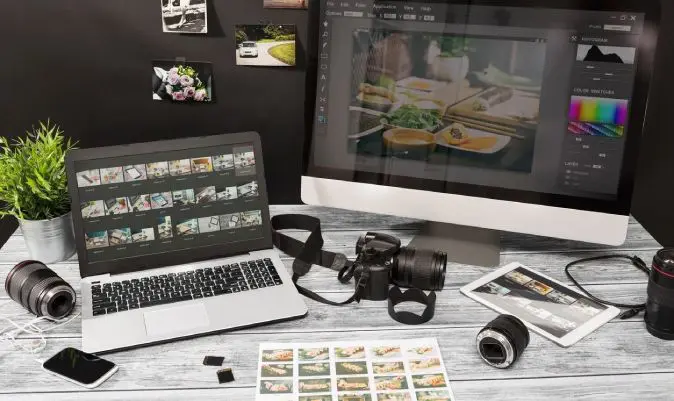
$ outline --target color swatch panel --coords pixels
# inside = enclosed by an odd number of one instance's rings
[[[625,126],[609,124],[602,124],[578,122],[573,122],[569,122],[568,129],[569,132],[575,135],[583,135],[613,138],[622,138],[624,135]]]
[[[624,99],[615,99],[586,97],[572,96],[569,114],[569,119],[573,121],[624,126],[627,122],[628,106],[628,101]]]

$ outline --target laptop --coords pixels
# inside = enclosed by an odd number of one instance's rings
[[[262,154],[259,135],[253,132],[240,133],[99,148],[73,150],[67,157],[68,181],[82,285],[82,348],[85,352],[100,353],[282,321],[306,316],[307,308],[273,246]]]

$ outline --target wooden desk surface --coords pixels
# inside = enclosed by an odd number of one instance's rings
[[[458,293],[459,287],[480,277],[493,269],[449,264],[445,290],[439,293],[435,319],[419,328],[397,324],[387,315],[386,302],[363,301],[361,305],[336,308],[307,300],[309,316],[301,320],[115,353],[106,356],[120,366],[120,371],[95,391],[86,390],[42,372],[37,362],[27,354],[0,343],[0,399],[23,400],[185,400],[214,399],[232,401],[253,401],[259,342],[332,341],[356,338],[362,339],[436,337],[441,347],[453,389],[458,400],[651,400],[670,400],[674,391],[674,344],[654,338],[645,329],[642,315],[625,321],[614,320],[570,348],[564,349],[535,334],[521,360],[512,369],[500,370],[488,367],[477,357],[474,345],[476,333],[497,314]],[[649,263],[660,246],[636,221],[632,221],[626,243],[617,250],[595,245],[504,233],[502,264],[517,261],[565,282],[563,268],[568,262],[579,258],[617,251],[640,256]],[[383,231],[398,236],[406,244],[421,226],[418,221],[384,216],[304,206],[273,206],[272,214],[295,213],[311,214],[321,219],[327,248],[353,257],[356,238],[366,231]],[[647,276],[625,263],[603,262],[577,272],[578,279],[592,292],[609,299],[626,302],[644,301]],[[331,299],[346,299],[353,288],[341,285],[332,271],[316,267],[301,282],[306,286]],[[72,323],[49,332],[46,350],[35,357],[45,359],[67,346],[81,348],[81,331],[79,318]],[[0,251],[0,279],[3,283],[9,268],[27,256],[23,239],[18,231]],[[214,368],[201,365],[204,355],[220,355],[227,358],[223,366],[233,368],[236,381],[226,385],[218,384]],[[50,266],[79,292],[80,278],[75,260]],[[1,314],[20,314],[23,310],[13,302],[0,307]],[[0,291],[0,303],[9,300],[2,287]],[[20,322],[30,319],[27,313],[14,319]],[[284,262],[289,269],[293,260],[285,257]],[[306,233],[296,233],[298,238],[306,238]],[[35,341],[23,336],[21,342]]]

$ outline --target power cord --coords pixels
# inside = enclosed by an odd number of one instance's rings
[[[10,326],[0,329],[0,342],[8,343],[16,348],[33,355],[40,353],[46,348],[47,340],[44,334],[46,332],[70,323],[81,314],[77,313],[69,317],[60,319],[53,319],[47,316],[37,317],[26,323],[21,324],[14,321],[10,318],[19,316],[24,314],[0,315],[0,319],[8,322]],[[26,334],[39,336],[38,343],[32,347],[26,345],[16,340],[22,334]],[[45,328],[39,327],[38,324],[45,321],[57,324]],[[34,358],[37,362],[41,363],[44,361]],[[1,307],[11,303],[7,302],[4,304],[0,304]]]
[[[646,303],[638,304],[625,304],[606,301],[592,295],[572,276],[569,269],[574,266],[584,263],[601,260],[616,259],[624,259],[628,260],[636,267],[648,275],[650,275],[650,270],[647,264],[642,259],[637,256],[630,256],[626,255],[612,254],[581,259],[567,264],[565,268],[565,272],[567,276],[578,288],[582,292],[595,302],[616,307],[616,308],[625,309],[619,316],[620,320],[624,320],[635,316],[646,308]]]

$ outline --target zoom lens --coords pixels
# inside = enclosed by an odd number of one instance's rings
[[[511,315],[501,315],[484,327],[478,335],[476,341],[478,353],[485,362],[491,366],[504,369],[509,367],[517,361],[528,345],[530,339],[528,330],[522,321]]]
[[[25,261],[16,265],[9,273],[5,282],[5,290],[12,299],[37,316],[47,316],[57,320],[67,315],[74,309],[76,296],[72,287],[44,264],[36,261]]]
[[[415,248],[403,247],[397,256],[393,258],[391,273],[391,281],[395,284],[401,287],[407,287],[430,291],[438,291],[443,289],[445,281],[447,258],[447,254],[443,252],[438,252],[423,250],[416,250]]]
[[[647,290],[648,296],[646,306],[645,320],[647,329],[653,336],[666,340],[674,340],[674,248],[660,250],[654,257]]]

